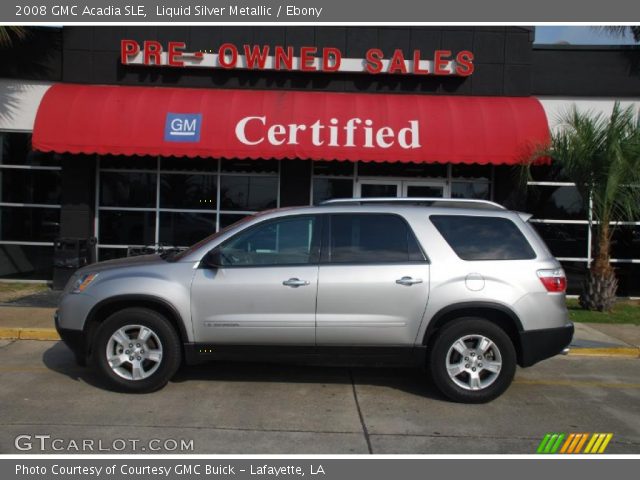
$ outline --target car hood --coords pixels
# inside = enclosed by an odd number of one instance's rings
[[[88,265],[79,270],[76,274],[95,273],[118,268],[157,264],[163,264],[166,262],[157,254],[152,254],[148,255],[144,255],[121,258],[104,261]]]

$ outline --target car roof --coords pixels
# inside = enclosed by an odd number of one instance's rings
[[[255,215],[259,217],[275,217],[285,215],[329,213],[389,213],[404,214],[421,213],[447,215],[510,217],[517,215],[526,220],[530,215],[501,208],[499,209],[494,207],[486,208],[476,204],[472,206],[444,205],[432,206],[395,202],[386,203],[382,202],[374,202],[363,204],[344,202],[346,203],[333,203],[310,206],[286,207],[264,211]]]

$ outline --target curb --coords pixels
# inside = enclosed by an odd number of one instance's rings
[[[610,347],[606,348],[570,348],[568,355],[571,356],[580,356],[603,357],[633,358],[640,358],[640,348],[636,347]]]
[[[0,340],[60,340],[60,337],[55,329],[47,328],[0,328]]]

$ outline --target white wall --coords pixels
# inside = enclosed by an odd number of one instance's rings
[[[43,96],[48,89],[53,84],[50,82],[42,82],[26,80],[0,79],[0,131],[32,131],[37,110]]]
[[[573,97],[537,97],[541,103],[546,113],[549,125],[552,130],[558,125],[560,119],[573,105],[577,105],[578,109],[585,112],[590,111],[596,113],[601,113],[604,115],[610,115],[614,106],[616,99],[612,98],[595,98]],[[632,105],[638,110],[640,109],[640,97],[636,98],[620,100],[621,107],[625,108]]]

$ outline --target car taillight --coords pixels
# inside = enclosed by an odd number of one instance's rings
[[[548,292],[557,293],[562,293],[566,291],[567,284],[567,280],[563,269],[559,268],[557,269],[550,269],[538,270],[537,274],[542,283],[545,287]]]

